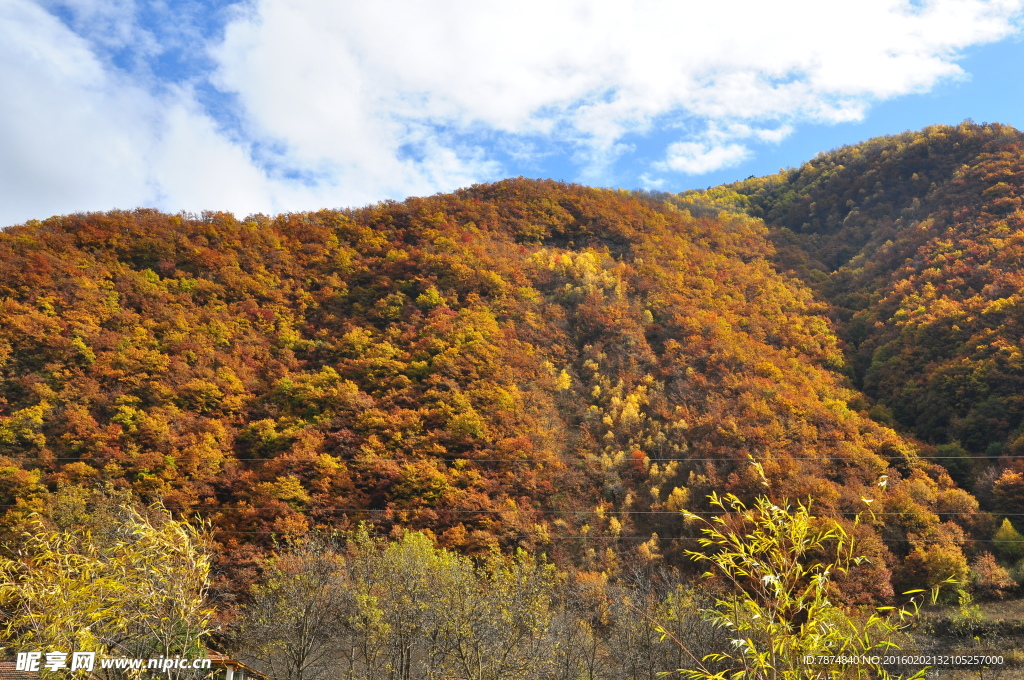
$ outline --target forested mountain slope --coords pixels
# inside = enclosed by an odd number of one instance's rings
[[[881,421],[894,423],[933,445],[962,484],[973,486],[983,502],[1005,513],[1024,513],[1024,468],[1018,458],[1024,454],[1024,359],[1020,350],[1024,326],[1024,272],[1024,211],[1024,134],[1006,126],[961,124],[877,139],[824,154],[800,168],[720,188],[710,193],[765,220],[777,245],[779,268],[797,273],[831,304],[849,356],[855,384],[878,403],[874,415]],[[987,465],[1004,455],[997,468]]]
[[[0,234],[0,496],[11,529],[32,508],[51,513],[54,494],[95,487],[131,488],[142,499],[160,499],[179,514],[200,513],[212,522],[225,564],[237,565],[281,538],[369,519],[384,531],[396,526],[427,529],[444,545],[471,553],[521,546],[553,555],[564,564],[614,573],[621,560],[673,560],[690,534],[678,510],[706,511],[709,491],[734,491],[747,497],[766,491],[748,463],[748,455],[764,465],[773,497],[813,497],[817,512],[849,516],[871,507],[876,513],[856,529],[874,560],[848,598],[885,594],[896,563],[896,580],[919,584],[966,571],[967,531],[982,530],[976,502],[936,466],[919,461],[914,444],[867,416],[868,402],[846,385],[844,358],[822,306],[804,285],[775,271],[773,246],[761,221],[743,216],[699,217],[650,196],[517,179],[449,194],[352,210],[237,219],[229,215],[174,216],[146,210],[65,216],[13,227]],[[907,303],[870,291],[860,315],[892,309],[876,332],[873,316],[860,323],[899,360],[908,322],[927,329],[926,318],[953,319],[940,304]],[[993,285],[978,280],[980,300],[957,318],[966,339],[969,315],[1012,324],[1017,298],[992,286],[1011,284],[993,269]],[[797,200],[774,189],[792,177],[739,186],[768,217]],[[875,397],[896,374],[885,357],[861,372]],[[994,335],[979,356],[993,366],[1020,361]],[[951,207],[966,178],[937,184],[927,200]],[[929,283],[936,298],[963,288],[946,278]],[[948,220],[964,225],[977,207],[949,208]],[[990,136],[997,147],[1012,133],[973,130],[966,137]],[[1012,220],[1014,213],[977,212],[977,220]],[[1009,253],[1017,231],[1007,225],[1000,254]],[[906,270],[911,288],[931,269]],[[1009,418],[999,437],[1007,438],[1018,422]],[[984,256],[968,249],[949,262]],[[936,216],[925,228],[944,234]],[[811,258],[828,258],[823,244]]]

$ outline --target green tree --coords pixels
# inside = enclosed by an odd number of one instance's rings
[[[850,533],[836,522],[813,517],[809,505],[779,505],[762,496],[750,508],[734,495],[709,495],[711,504],[724,512],[710,521],[687,513],[687,520],[700,526],[704,537],[698,541],[708,552],[687,551],[692,560],[711,564],[704,577],[723,581],[728,593],[717,598],[714,607],[703,610],[711,624],[729,631],[732,650],[691,659],[695,667],[681,671],[694,680],[795,680],[829,678],[891,677],[881,665],[833,664],[821,667],[806,662],[807,657],[874,657],[898,647],[896,638],[918,612],[917,599],[902,607],[879,607],[866,618],[850,612],[830,600],[829,585],[835,574],[845,574],[865,560],[857,554]],[[704,662],[729,666],[725,671],[710,671]],[[911,677],[924,678],[924,669]],[[924,591],[912,591],[904,594],[915,595]]]
[[[1012,524],[1008,518],[1005,517],[1000,527],[993,536],[993,544],[1002,557],[1012,561],[1019,559],[1024,555],[1024,535],[1021,535]]]

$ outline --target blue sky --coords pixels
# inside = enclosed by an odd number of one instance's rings
[[[1021,40],[1022,0],[863,0],[857,3],[663,0],[472,1],[468,0],[251,0],[233,3],[186,0],[0,0],[0,80],[6,95],[0,111],[0,225],[77,211],[150,206],[173,212],[212,209],[247,214],[352,206],[437,192],[509,176],[547,177],[601,186],[679,191],[774,172],[841,145],[937,123],[997,121],[1024,128],[1024,44]]]

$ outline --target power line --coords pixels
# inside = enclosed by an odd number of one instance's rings
[[[424,461],[443,462],[567,462],[556,458],[436,458],[432,457],[416,458],[375,458],[364,460],[341,458],[322,453],[343,463],[410,462],[420,462]],[[871,455],[884,459],[896,457],[879,454],[866,454],[862,456],[842,456],[801,457],[785,456],[778,458],[770,458],[754,459],[760,461],[861,461]],[[955,460],[1022,460],[1024,456],[914,456],[908,457],[908,461]],[[749,460],[745,457],[738,458],[720,457],[672,458],[653,458],[646,456],[652,463],[671,462],[737,462]],[[219,463],[238,462],[301,462],[315,463],[317,459],[257,458],[246,458],[224,457]],[[37,462],[42,463],[67,460],[79,462],[104,462],[80,457],[52,457],[42,458],[11,459],[20,462]],[[106,462],[130,463],[130,460],[112,458]],[[596,459],[598,454],[591,454]],[[182,460],[179,456],[174,460]],[[631,463],[637,459],[629,459]],[[576,460],[587,460],[583,458]]]
[[[694,541],[708,537],[706,535],[692,536],[673,536],[638,535],[620,536],[578,534],[566,534],[564,535],[548,535],[543,538],[542,543],[548,540],[599,540],[608,541],[633,540],[645,542],[652,540],[661,541]],[[902,544],[913,543],[946,544],[952,543],[946,539],[936,538],[893,538],[873,537],[869,540],[884,543]],[[228,535],[270,535],[287,536],[286,532],[267,530],[229,530],[225,529],[212,531],[215,536],[219,534]],[[1005,544],[1009,541],[998,541],[994,539],[967,539],[965,543]],[[862,538],[858,543],[865,543]],[[493,538],[501,538],[496,534]]]
[[[432,512],[438,514],[504,514],[589,515],[624,517],[636,515],[660,515],[681,516],[684,511],[616,510],[572,510],[519,508],[499,509],[471,509],[421,507],[417,508],[309,508],[303,515],[350,513],[413,513]],[[182,507],[181,511],[215,511],[278,510],[283,506],[257,505],[234,506],[212,505]],[[1022,517],[1024,513],[1002,513],[983,511],[959,512],[949,512],[924,508],[922,511],[942,516],[977,516]],[[858,512],[848,511],[834,513],[841,517],[866,513],[878,516],[900,516],[914,514],[910,512],[887,512],[863,510]],[[734,513],[685,510],[690,515],[716,517]],[[26,507],[18,504],[0,504],[0,508]],[[834,515],[820,515],[824,518]]]

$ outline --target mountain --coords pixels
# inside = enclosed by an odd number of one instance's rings
[[[918,584],[965,572],[969,534],[988,531],[973,496],[956,487],[944,469],[920,458],[918,444],[868,416],[871,404],[848,383],[851,370],[882,405],[886,372],[861,366],[861,338],[849,367],[823,304],[807,285],[775,268],[803,247],[810,285],[835,301],[858,259],[845,258],[835,276],[816,266],[832,252],[828,238],[855,240],[830,220],[823,181],[800,180],[802,171],[730,187],[734,199],[777,226],[813,185],[821,221],[788,230],[733,211],[699,209],[693,198],[674,199],[519,178],[442,195],[351,210],[236,218],[228,214],[172,215],[146,210],[62,216],[8,228],[0,236],[0,499],[7,511],[3,524],[13,532],[31,508],[51,514],[89,489],[130,490],[143,500],[160,500],[181,516],[199,513],[213,525],[225,569],[235,569],[282,539],[316,529],[348,529],[367,519],[384,532],[396,527],[428,530],[445,546],[473,554],[524,547],[578,568],[615,573],[625,561],[682,563],[681,550],[695,544],[678,511],[711,512],[706,496],[713,491],[813,500],[815,511],[845,518],[873,509],[854,530],[874,559],[844,591],[852,601],[892,593],[891,581]],[[962,184],[936,181],[936,205]],[[1002,145],[1005,129],[975,144]],[[881,299],[855,314],[893,307]],[[906,416],[892,400],[897,424]],[[1000,319],[1016,309],[1005,302]]]
[[[985,504],[1005,513],[1024,513],[1021,478],[1024,443],[1024,362],[1021,351],[1024,322],[1021,263],[1024,259],[1024,212],[1020,211],[1024,187],[1024,134],[1007,126],[963,124],[956,127],[937,126],[823,153],[805,166],[768,177],[751,179],[716,190],[729,205],[766,220],[777,248],[776,264],[807,282],[830,307],[845,348],[854,384],[876,403],[873,413],[879,421],[898,427],[931,444],[960,483],[973,488]]]

